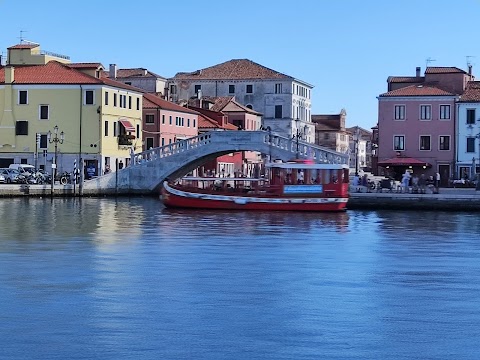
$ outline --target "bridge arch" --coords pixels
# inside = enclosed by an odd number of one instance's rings
[[[256,151],[268,156],[272,159],[278,159],[288,161],[294,158],[307,158],[319,163],[325,163],[348,164],[348,155],[336,152],[326,148],[296,140],[272,132],[262,131],[213,131],[161,147],[152,149],[132,155],[130,166],[116,172],[110,173],[93,180],[85,182],[84,189],[105,189],[106,194],[114,191],[118,193],[148,193],[158,191],[164,179],[169,178],[178,178],[197,168],[203,164],[220,156],[238,151]]]

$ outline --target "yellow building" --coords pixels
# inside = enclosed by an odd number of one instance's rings
[[[104,68],[100,63],[70,63],[69,57],[42,51],[38,44],[29,43],[17,45],[8,48],[8,61],[6,66],[0,68],[0,167],[7,167],[12,163],[28,163],[46,169],[49,173],[56,154],[58,172],[73,171],[74,161],[79,164],[82,159],[89,170],[87,175],[101,175],[107,166],[114,170],[117,164],[128,165],[131,152],[142,151],[142,90],[110,79],[100,77]],[[54,127],[58,127],[57,142],[54,133]],[[49,141],[48,134],[49,130],[52,134]]]

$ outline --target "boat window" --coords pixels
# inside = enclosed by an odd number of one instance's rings
[[[324,169],[323,172],[323,179],[322,183],[325,184],[329,184],[331,179],[331,170],[329,169]]]
[[[345,183],[349,183],[349,169],[343,169],[343,182]]]

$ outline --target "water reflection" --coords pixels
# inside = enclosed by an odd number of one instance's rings
[[[475,358],[475,342],[479,336],[480,262],[479,219],[473,214],[461,213],[347,211],[342,213],[235,212],[166,210],[156,198],[85,199],[10,199],[0,202],[0,305],[0,325],[2,357],[16,359],[41,358],[75,359],[116,359],[120,358],[165,359],[265,359],[372,359]]]

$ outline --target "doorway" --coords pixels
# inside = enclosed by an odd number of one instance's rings
[[[438,171],[440,174],[440,186],[443,187],[447,187],[449,183],[450,175],[450,165],[439,165],[438,167]]]

